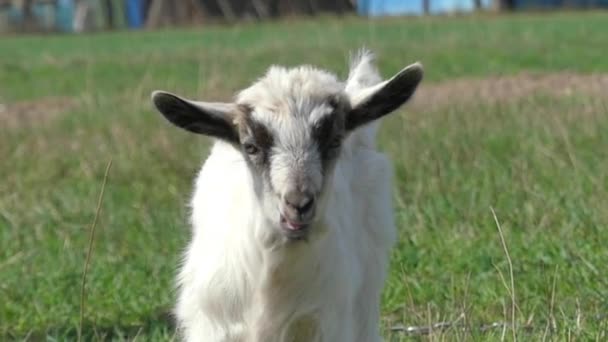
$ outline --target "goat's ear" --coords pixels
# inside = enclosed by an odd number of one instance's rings
[[[234,143],[239,143],[237,126],[234,123],[235,118],[239,111],[238,105],[230,103],[213,103],[192,101],[170,93],[162,91],[154,91],[151,96],[153,102],[158,111],[168,120],[175,125],[188,131],[221,139]]]
[[[414,93],[423,76],[423,69],[421,63],[416,63],[406,67],[390,79],[368,88],[365,88],[351,96],[351,104],[352,108],[347,115],[346,124],[346,129],[351,130],[377,119],[396,110],[408,100]]]

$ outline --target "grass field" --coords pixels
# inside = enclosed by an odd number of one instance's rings
[[[345,75],[348,51],[365,45],[378,52],[381,71],[387,76],[416,59],[424,63],[427,77],[412,105],[385,121],[379,143],[394,161],[396,216],[400,235],[383,299],[383,326],[388,340],[511,340],[515,333],[518,340],[608,340],[608,45],[608,11],[488,17],[367,20],[348,18],[152,32],[95,34],[83,36],[0,37],[0,294],[0,340],[75,340],[79,324],[81,279],[90,231],[106,165],[113,160],[99,218],[89,270],[83,333],[86,340],[170,341],[174,334],[166,313],[175,295],[172,282],[180,254],[188,238],[185,206],[197,168],[207,152],[208,140],[172,128],[152,109],[149,99],[150,90],[163,89],[209,100],[229,99],[233,92],[261,75],[270,63],[320,65]],[[423,326],[444,321],[457,322],[448,329],[414,337],[388,328],[403,325]],[[510,267],[491,208],[495,211],[511,261]],[[504,328],[479,329],[494,322],[505,323]]]

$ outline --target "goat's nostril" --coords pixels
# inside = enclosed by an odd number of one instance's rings
[[[299,208],[298,209],[299,213],[305,213],[309,211],[312,207],[314,202],[314,198],[313,197],[309,197],[307,201]]]
[[[293,210],[295,210],[299,215],[306,213],[312,209],[314,202],[314,197],[310,195],[306,194],[298,193],[289,193],[284,199],[286,205]]]

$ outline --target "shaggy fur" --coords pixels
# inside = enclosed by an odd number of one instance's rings
[[[235,104],[216,104],[189,101],[168,93],[154,92],[153,99],[158,109],[172,122],[185,129],[218,138],[198,176],[191,204],[193,233],[178,277],[179,297],[175,311],[183,338],[188,341],[284,342],[288,341],[363,342],[381,341],[378,328],[381,292],[386,275],[390,250],[396,238],[391,199],[391,166],[386,157],[375,149],[376,119],[392,111],[408,100],[422,77],[422,69],[417,63],[403,70],[391,80],[382,82],[370,53],[361,53],[352,63],[348,80],[343,83],[330,73],[306,66],[291,69],[272,67],[265,76],[238,94]],[[306,222],[305,230],[284,217],[289,202],[285,200],[294,193],[311,207],[293,222]],[[318,133],[321,122],[331,122]]]

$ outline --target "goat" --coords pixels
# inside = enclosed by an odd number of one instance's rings
[[[379,329],[380,298],[387,271],[390,251],[396,237],[392,206],[391,185],[392,170],[388,159],[375,149],[375,139],[379,118],[396,110],[412,96],[422,78],[422,67],[418,62],[407,67],[383,82],[377,70],[372,52],[362,51],[352,60],[348,78],[344,83],[331,73],[309,66],[287,68],[273,65],[263,77],[239,93],[233,103],[196,102],[167,92],[155,91],[152,95],[153,104],[170,122],[183,129],[215,138],[215,143],[197,178],[191,205],[193,232],[177,281],[179,292],[175,312],[180,333],[185,341],[245,341],[249,342],[292,341],[360,342],[381,341]]]

